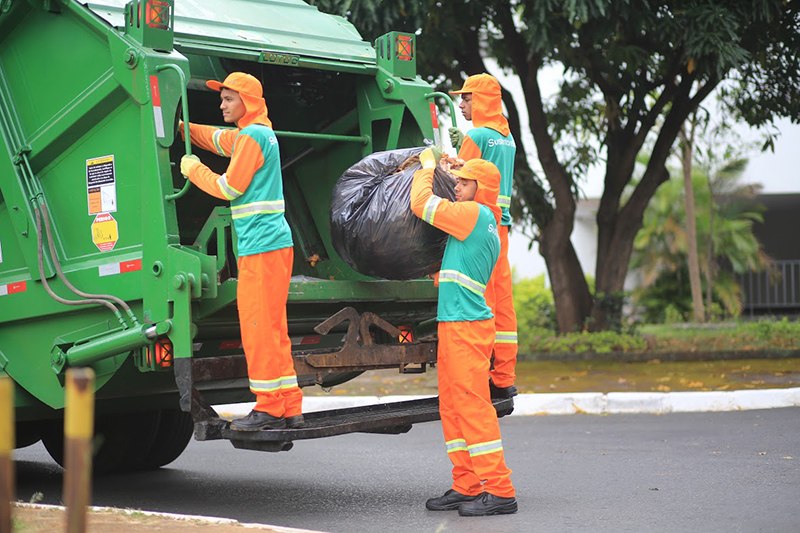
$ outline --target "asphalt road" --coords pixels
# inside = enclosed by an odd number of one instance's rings
[[[95,479],[93,504],[129,508],[233,518],[238,520],[334,532],[479,532],[686,532],[800,532],[800,407],[755,411],[653,415],[594,415],[512,417],[501,420],[507,459],[518,494],[520,510],[516,515],[463,519],[454,512],[428,512],[423,501],[449,488],[449,470],[438,422],[417,425],[408,434],[397,436],[356,434],[296,443],[293,450],[276,454],[236,450],[226,442],[194,442],[174,464],[155,472]],[[43,503],[60,503],[62,475],[40,444],[15,451],[18,478],[17,498],[28,502],[37,491],[43,494]]]

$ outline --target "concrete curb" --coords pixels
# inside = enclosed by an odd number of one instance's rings
[[[659,393],[655,392],[563,393],[522,394],[514,398],[515,408],[511,416],[532,415],[595,414],[663,414],[677,412],[705,412],[761,409],[800,406],[800,388],[770,389],[697,392],[679,392]],[[310,412],[401,401],[429,397],[425,396],[400,395],[396,396],[305,396],[303,400],[303,412]],[[218,405],[214,407],[221,417],[230,418],[247,415],[255,403]]]
[[[221,518],[196,515],[185,515],[179,514],[107,507],[95,506],[89,506],[88,511],[104,513],[103,512],[126,515],[142,515],[170,519],[178,521],[184,521],[201,522],[205,524],[228,525],[232,525],[239,526],[243,528],[259,530],[267,530],[279,533],[321,533],[314,530],[300,529],[288,527],[254,523],[243,523],[233,519]],[[65,511],[66,507],[57,505],[36,504],[19,502],[14,502],[12,506],[23,508],[47,510]]]

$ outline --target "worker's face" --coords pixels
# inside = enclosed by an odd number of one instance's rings
[[[465,120],[472,121],[472,93],[466,93],[461,95],[461,99],[459,107]]]
[[[458,178],[455,188],[455,196],[457,202],[473,201],[477,190],[477,181],[462,178]]]
[[[227,123],[231,123],[235,124],[245,115],[246,109],[242,100],[238,92],[232,90],[227,88],[222,88],[220,95],[221,100],[220,109],[222,110],[223,120]]]

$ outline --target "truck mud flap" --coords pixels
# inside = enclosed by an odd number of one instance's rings
[[[304,414],[305,422],[303,428],[291,429],[272,429],[253,432],[232,431],[227,422],[221,432],[221,437],[230,440],[235,448],[265,451],[288,451],[296,440],[320,438],[357,432],[369,433],[398,434],[408,432],[415,423],[434,421],[440,418],[438,408],[438,397],[315,412]],[[514,409],[513,399],[499,399],[492,401],[499,417],[510,414]]]

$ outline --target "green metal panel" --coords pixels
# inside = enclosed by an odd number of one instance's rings
[[[175,128],[182,97],[191,121],[220,125],[219,94],[205,89],[205,81],[239,69],[260,78],[280,143],[288,216],[295,243],[294,276],[289,295],[289,318],[292,334],[303,334],[346,304],[405,323],[418,323],[434,316],[436,292],[429,280],[394,282],[371,279],[354,271],[338,257],[330,241],[329,216],[331,190],[342,172],[370,152],[420,144],[433,135],[426,97],[432,89],[415,74],[412,61],[376,63],[375,52],[347,22],[295,0],[177,0],[171,2],[140,0],[129,5],[126,23],[124,0],[102,0],[84,5],[73,0],[16,2],[0,15],[0,315],[0,369],[17,381],[19,402],[32,412],[63,407],[62,369],[71,362],[93,365],[100,389],[119,372],[124,372],[125,389],[103,390],[99,397],[167,398],[163,378],[135,370],[129,354],[146,340],[143,332],[153,328],[170,338],[177,358],[191,358],[193,338],[237,334],[236,272],[230,216],[227,205],[186,184],[176,165],[186,149]],[[89,293],[111,295],[128,303],[136,320],[93,303],[70,307],[48,295],[38,268],[37,209],[46,212],[52,221],[54,256],[42,246],[44,280],[61,299],[80,300],[55,274],[59,264],[70,283]],[[165,27],[146,29],[131,22],[154,3],[166,5]],[[219,173],[225,171],[227,160],[202,151],[201,159]]]
[[[228,56],[227,50],[256,53],[256,62],[264,51],[268,54],[260,60],[266,62],[286,62],[287,66],[296,66],[292,58],[315,58],[364,64],[375,64],[375,52],[369,43],[363,41],[353,26],[343,18],[321,13],[317,8],[299,0],[177,0],[175,7],[175,46]],[[88,8],[117,28],[123,26],[123,10],[127,0],[99,0],[87,2]]]

